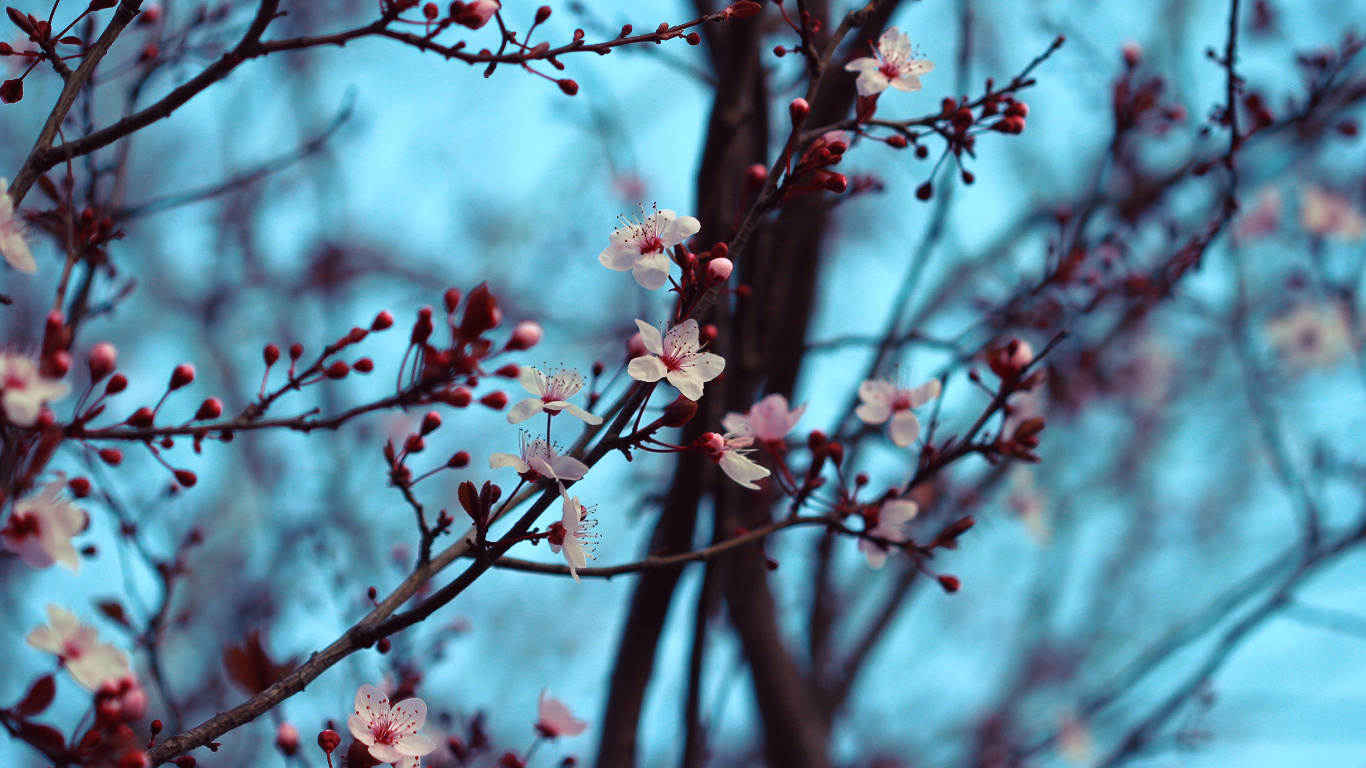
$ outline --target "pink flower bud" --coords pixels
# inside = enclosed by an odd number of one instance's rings
[[[207,399],[202,403],[195,416],[195,420],[209,420],[218,418],[223,413],[223,403],[218,397],[212,397]]]
[[[394,321],[394,316],[386,310],[379,313],[372,322],[371,331],[382,331],[387,329],[393,325]]]
[[[543,336],[543,327],[535,321],[527,320],[519,323],[515,326],[511,337],[507,343],[506,349],[520,351],[530,349],[540,342]]]
[[[454,16],[454,20],[458,23],[472,29],[478,29],[485,25],[501,7],[499,0],[475,0],[464,5]]]
[[[733,262],[727,258],[719,258],[711,260],[707,267],[707,280],[709,285],[716,285],[725,282],[731,276],[733,269]]]
[[[803,98],[796,98],[791,103],[789,107],[790,118],[795,126],[803,122],[810,112],[810,104]]]
[[[89,354],[88,361],[92,384],[102,380],[114,371],[117,361],[117,353],[114,345],[107,342],[101,342],[94,345]]]
[[[291,757],[298,752],[300,745],[300,736],[297,728],[291,722],[282,722],[277,729],[276,738],[275,742],[278,749],[287,756]]]
[[[709,432],[701,435],[694,441],[692,448],[697,451],[713,458],[718,457],[722,454],[725,443],[723,436],[717,433]]]
[[[442,421],[440,414],[435,411],[431,411],[424,415],[421,426],[421,434],[426,435],[441,427]]]
[[[186,363],[178,366],[173,370],[168,386],[169,390],[176,390],[192,383],[195,377],[195,370],[192,364]]]

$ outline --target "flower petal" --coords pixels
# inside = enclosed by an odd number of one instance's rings
[[[901,76],[890,81],[890,86],[900,91],[907,92],[912,92],[921,90],[923,86],[916,75],[910,75],[902,74]]]
[[[387,716],[389,709],[389,701],[386,695],[378,688],[369,684],[363,684],[357,692],[354,704],[355,713],[367,728],[372,727],[378,714],[382,712]]]
[[[881,424],[887,421],[891,414],[891,408],[885,403],[866,403],[856,408],[856,414],[860,420],[867,424],[874,425]]]
[[[683,366],[684,369],[697,376],[703,381],[711,381],[723,372],[725,365],[725,360],[718,355],[710,353],[700,353],[693,358],[693,360]]]
[[[414,697],[405,700],[393,706],[390,724],[391,731],[397,734],[409,735],[416,734],[425,722],[427,714],[427,706],[422,699]]]
[[[666,375],[668,369],[658,357],[650,356],[643,356],[633,359],[628,365],[628,373],[634,380],[649,382],[656,382]]]
[[[636,322],[641,335],[643,344],[647,351],[655,355],[662,355],[664,351],[661,332],[654,326],[649,324],[642,320],[637,319]]]
[[[631,269],[639,257],[639,249],[629,244],[623,243],[615,243],[602,251],[598,258],[602,265],[614,271],[625,271]]]
[[[699,326],[695,319],[688,319],[672,328],[664,338],[664,348],[667,352],[672,353],[688,348],[694,349],[698,346]]]
[[[414,757],[424,756],[435,750],[436,746],[435,742],[428,737],[420,734],[412,734],[398,739],[395,744],[395,748],[406,755]]]
[[[920,429],[919,418],[910,410],[899,411],[892,419],[888,427],[888,433],[893,443],[900,447],[908,447],[917,439]]]
[[[556,456],[548,462],[556,478],[567,480],[579,480],[585,475],[589,468],[582,462],[570,456]]]
[[[687,239],[700,231],[700,223],[696,218],[689,216],[682,216],[672,220],[660,233],[661,240],[666,248],[671,248],[682,243]]]
[[[856,81],[856,87],[859,95],[866,97],[879,94],[890,86],[890,80],[878,70],[869,70],[861,73]]]
[[[522,366],[519,370],[518,381],[529,393],[541,397],[546,394],[549,381],[545,374],[533,366]]]
[[[520,423],[544,410],[544,402],[538,398],[527,398],[519,402],[511,408],[507,416],[509,424],[515,424]]]
[[[663,252],[654,252],[640,256],[635,263],[632,269],[633,275],[637,283],[648,290],[655,290],[660,288],[667,282],[669,273],[669,260]]]
[[[603,423],[603,418],[590,413],[576,405],[572,404],[565,404],[563,410],[580,419],[590,425],[597,425]]]
[[[388,744],[380,743],[371,743],[368,747],[369,754],[381,763],[396,763],[406,757],[393,746]]]
[[[694,401],[699,400],[704,391],[702,378],[688,370],[681,369],[667,373],[667,380],[687,398]]]
[[[939,397],[942,392],[942,383],[937,379],[933,379],[925,384],[911,391],[910,396],[911,407],[919,407]]]
[[[514,468],[519,474],[527,472],[530,467],[528,463],[522,460],[519,456],[508,453],[497,452],[490,455],[489,464],[491,469],[510,467]]]
[[[870,57],[863,57],[852,60],[845,65],[845,71],[860,72],[879,69],[880,63],[876,58]]]
[[[720,421],[725,432],[730,433],[738,433],[749,434],[749,422],[748,417],[744,414],[733,412],[728,412]]]
[[[370,726],[360,715],[353,714],[348,717],[348,727],[353,737],[360,741],[368,746],[376,741]]]
[[[892,399],[895,389],[888,381],[881,379],[864,380],[859,386],[858,391],[859,398],[867,403],[887,403]]]
[[[727,476],[743,487],[758,490],[758,486],[753,481],[767,477],[771,474],[769,470],[757,464],[741,454],[733,451],[725,451],[718,463]]]

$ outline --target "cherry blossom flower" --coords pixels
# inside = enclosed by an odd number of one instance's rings
[[[421,698],[410,698],[391,706],[387,696],[375,686],[364,684],[359,688],[355,698],[354,713],[348,717],[348,727],[353,736],[368,747],[369,754],[379,762],[392,764],[400,768],[416,768],[420,763],[419,758],[432,752],[437,747],[433,740],[418,733],[425,721],[428,709]]]
[[[601,424],[604,419],[566,401],[582,389],[584,382],[583,376],[573,369],[560,370],[551,377],[531,366],[522,366],[517,379],[526,390],[536,396],[519,401],[508,413],[508,423],[516,424],[544,411],[554,412],[565,411],[591,425]]]
[[[523,432],[521,438],[521,448],[520,455],[505,453],[493,453],[490,457],[490,468],[512,467],[529,482],[534,482],[543,477],[561,480],[575,481],[581,479],[588,470],[587,466],[573,457],[558,455],[555,446],[542,439],[528,440],[528,434]]]
[[[1266,332],[1283,360],[1295,369],[1332,368],[1349,354],[1353,345],[1347,309],[1338,303],[1320,305],[1304,304],[1287,314],[1269,321],[1266,326]]]
[[[707,433],[701,436],[695,441],[694,446],[715,461],[726,475],[743,487],[758,490],[759,488],[754,481],[767,477],[771,474],[770,470],[759,465],[744,455],[752,451],[753,436],[739,434],[732,432],[725,435],[714,433]]]
[[[62,382],[46,378],[40,372],[37,361],[24,355],[12,353],[0,353],[0,405],[9,421],[21,427],[31,427],[37,420],[43,406],[48,402],[66,396],[70,387]]]
[[[24,238],[24,224],[15,216],[13,202],[7,192],[7,180],[0,177],[0,254],[10,266],[22,272],[31,273],[36,272],[36,263],[29,247]]]
[[[106,679],[95,692],[96,722],[107,724],[139,720],[146,715],[148,706],[148,695],[132,671],[121,676]]]
[[[535,727],[542,736],[549,739],[553,739],[563,736],[575,736],[586,730],[588,723],[574,717],[572,713],[564,703],[550,696],[543,690],[540,694],[538,701],[538,720]]]
[[[762,442],[781,443],[795,426],[805,411],[806,404],[789,411],[787,399],[779,394],[771,394],[754,404],[746,415],[730,411],[722,420],[722,425],[728,432],[740,435],[749,435]]]
[[[937,379],[913,389],[898,385],[886,380],[867,380],[860,384],[858,394],[863,403],[856,410],[856,414],[864,423],[872,425],[886,423],[890,419],[888,433],[893,443],[900,447],[907,447],[917,439],[920,426],[918,418],[911,410],[938,398],[941,392],[941,383]]]
[[[689,319],[675,326],[663,337],[658,329],[641,320],[636,320],[646,350],[651,354],[633,359],[628,366],[628,373],[633,379],[654,383],[664,377],[687,398],[696,401],[702,396],[704,382],[711,381],[723,371],[726,362],[720,356],[702,351],[699,342],[699,327],[696,320]]]
[[[73,679],[86,690],[95,692],[108,682],[116,682],[130,675],[129,659],[118,647],[98,641],[98,630],[82,623],[74,614],[59,606],[50,604],[46,608],[49,625],[35,628],[26,636],[26,642],[36,649],[56,655]]]
[[[1232,237],[1240,243],[1249,241],[1275,233],[1279,225],[1282,206],[1282,196],[1277,188],[1269,186],[1258,192],[1255,203],[1245,212],[1237,217],[1232,230]]]
[[[1303,188],[1300,215],[1301,225],[1309,232],[1322,237],[1335,236],[1348,241],[1360,240],[1366,233],[1366,217],[1352,203],[1346,196],[1310,185]]]
[[[6,548],[15,553],[32,568],[44,569],[58,562],[73,572],[80,570],[80,559],[70,539],[88,528],[89,519],[86,513],[68,500],[63,493],[64,482],[59,480],[45,486],[41,492],[33,493],[16,502],[6,525],[0,532],[0,537]]]
[[[1012,472],[1012,486],[1007,501],[1010,508],[1019,518],[1024,525],[1031,539],[1040,546],[1046,546],[1051,539],[1052,531],[1048,518],[1046,498],[1036,485],[1033,471],[1023,466],[1017,466]]]
[[[845,69],[852,72],[860,72],[856,85],[859,95],[866,97],[879,94],[890,86],[900,91],[917,91],[923,88],[918,77],[929,72],[935,67],[932,61],[914,58],[909,37],[894,26],[883,32],[873,56],[855,59],[846,64]]]
[[[688,216],[679,217],[672,209],[657,210],[648,217],[641,208],[642,220],[621,218],[622,226],[614,229],[610,236],[611,243],[598,257],[602,265],[615,271],[631,270],[637,282],[648,290],[658,289],[667,282],[669,270],[668,249],[680,244],[700,230],[700,222],[695,218]]]
[[[914,501],[894,499],[883,503],[877,514],[877,523],[866,532],[871,536],[887,542],[903,542],[907,540],[905,525],[918,514],[918,506]],[[884,566],[889,550],[887,545],[865,538],[859,538],[859,548],[864,554],[870,566],[876,570]]]
[[[592,543],[601,535],[590,530],[597,525],[597,521],[589,518],[593,510],[585,508],[576,496],[571,498],[562,484],[560,490],[563,500],[562,519],[550,525],[547,540],[553,553],[558,554],[562,552],[569,565],[571,573],[577,584],[580,580],[576,570],[585,567],[588,559],[595,559],[593,552],[596,545]]]

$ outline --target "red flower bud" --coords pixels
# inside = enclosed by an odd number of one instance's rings
[[[117,394],[125,390],[128,384],[127,376],[121,374],[116,374],[110,378],[106,386],[105,391],[105,395],[112,395]]]
[[[369,357],[356,360],[352,365],[353,370],[362,374],[367,374],[374,370],[374,363]]]
[[[122,452],[117,449],[109,448],[99,450],[98,454],[102,461],[111,466],[118,466],[121,462],[123,458]]]
[[[0,86],[0,100],[7,104],[15,103],[23,99],[23,81],[19,79],[11,79],[3,82]]]
[[[565,78],[556,81],[563,93],[570,96],[576,95],[579,89],[577,82],[571,79]]]
[[[329,755],[336,750],[341,741],[341,737],[336,731],[328,729],[320,732],[317,738],[317,743],[322,750]]]
[[[279,347],[273,344],[267,344],[263,351],[263,358],[267,367],[273,366],[280,356],[280,351]]]
[[[92,384],[102,380],[114,371],[117,361],[117,351],[113,345],[107,342],[99,342],[92,347],[89,354],[88,361]]]
[[[387,329],[393,325],[394,321],[394,317],[388,310],[379,312],[372,322],[371,331],[382,331]]]
[[[521,351],[528,350],[540,342],[543,336],[543,327],[535,321],[527,320],[519,323],[515,326],[512,335],[506,345],[507,350]]]
[[[485,282],[472,290],[466,302],[460,332],[468,339],[473,339],[498,326],[501,322],[502,313],[498,306],[497,298],[490,292]]]
[[[837,194],[842,193],[848,188],[848,180],[845,175],[836,173],[826,177],[824,184],[825,188],[829,191]]]
[[[933,186],[931,182],[927,181],[917,187],[915,194],[917,198],[922,201],[929,201],[933,196]]]
[[[466,451],[458,451],[447,461],[447,466],[453,469],[459,469],[469,465],[472,456]]]
[[[805,99],[800,97],[793,100],[789,106],[789,112],[793,125],[800,125],[810,113],[810,105]]]
[[[956,577],[949,575],[942,575],[937,578],[940,585],[946,593],[956,593],[961,587],[961,581]]]
[[[218,397],[210,397],[203,402],[196,413],[195,420],[208,420],[215,419],[222,415],[223,411],[223,403]]]
[[[899,134],[895,134],[887,138],[886,143],[893,148],[902,149],[908,147],[908,142],[905,136]]]
[[[139,408],[127,419],[127,423],[132,426],[140,428],[150,427],[154,423],[155,414],[152,408],[144,406]]]
[[[279,750],[290,758],[298,752],[300,745],[300,738],[298,730],[292,723],[286,722],[282,722],[277,729],[275,744]]]
[[[507,406],[508,400],[507,394],[501,391],[495,391],[484,396],[479,401],[484,405],[495,410],[500,410]]]
[[[288,351],[291,361],[296,362],[301,358],[304,352],[304,346],[300,343],[296,343],[291,345]]]
[[[537,9],[535,16],[535,23],[539,25],[545,22],[552,15],[552,10],[550,6],[542,6]]]
[[[440,414],[434,411],[431,411],[424,415],[421,426],[420,431],[422,435],[426,435],[432,433],[442,425],[442,420]]]
[[[85,498],[90,495],[92,488],[91,481],[87,478],[82,476],[73,478],[68,483],[68,487],[76,498]]]
[[[195,370],[192,364],[186,363],[178,366],[173,370],[168,386],[169,390],[176,390],[192,383],[195,377]]]
[[[180,485],[186,488],[193,487],[197,482],[197,476],[192,471],[181,469],[174,472],[175,478]]]

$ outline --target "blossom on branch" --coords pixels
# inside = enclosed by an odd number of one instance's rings
[[[805,404],[789,411],[787,399],[779,394],[771,394],[754,404],[746,414],[731,412],[724,416],[721,423],[727,432],[739,435],[747,435],[766,443],[781,443],[792,430],[807,408]]]
[[[615,271],[631,270],[637,282],[647,290],[656,290],[667,282],[669,270],[667,250],[682,243],[700,230],[700,221],[690,216],[679,217],[672,209],[658,210],[646,217],[641,209],[643,220],[621,218],[622,226],[614,229],[610,236],[611,244],[599,254],[599,260],[602,265]]]
[[[1339,302],[1323,304],[1303,304],[1289,313],[1270,320],[1264,328],[1282,360],[1292,368],[1302,370],[1318,368],[1331,369],[1350,354],[1354,346],[1348,309]]]
[[[566,401],[582,389],[584,382],[582,375],[571,369],[559,371],[551,377],[531,366],[523,366],[518,375],[518,381],[526,390],[536,396],[519,401],[508,413],[508,423],[517,424],[543,411],[556,412],[565,411],[591,425],[601,424],[604,419]]]
[[[68,384],[47,378],[41,374],[37,361],[24,355],[13,353],[0,353],[0,403],[6,417],[11,423],[23,427],[31,427],[37,420],[43,406],[48,402],[65,396],[69,390]]]
[[[80,561],[71,539],[88,527],[89,519],[86,513],[68,500],[63,493],[64,483],[59,480],[46,486],[41,492],[33,493],[15,503],[6,526],[0,530],[0,536],[6,548],[16,554],[29,566],[36,569],[44,569],[58,562],[73,572],[79,571]]]
[[[771,474],[770,470],[759,465],[745,455],[753,450],[751,446],[755,437],[730,432],[723,436],[717,433],[705,433],[695,440],[692,448],[715,460],[726,475],[743,487],[755,490],[760,489],[754,481],[767,477]]]
[[[659,330],[641,320],[636,320],[645,349],[651,354],[633,359],[628,366],[628,374],[638,381],[655,382],[664,377],[688,399],[697,400],[702,396],[704,382],[711,381],[723,371],[726,362],[719,355],[701,351],[699,340],[699,327],[696,320],[689,319],[672,328],[665,336]]]
[[[127,655],[117,647],[99,641],[97,629],[84,624],[73,614],[60,606],[49,604],[46,609],[48,617],[48,626],[41,626],[31,631],[26,638],[26,643],[39,650],[56,655],[73,679],[86,690],[95,692],[107,683],[122,680],[131,674]]]
[[[575,736],[586,730],[588,723],[574,717],[572,713],[564,703],[550,696],[543,690],[540,694],[538,700],[538,720],[535,727],[539,734],[548,739],[555,739],[562,736]]]
[[[856,86],[860,96],[868,97],[876,95],[890,87],[903,91],[917,91],[923,88],[918,76],[930,72],[934,66],[932,61],[913,58],[912,46],[907,35],[894,26],[883,32],[872,57],[854,59],[845,65],[846,71],[859,72]]]
[[[865,380],[859,387],[858,394],[863,403],[856,409],[856,414],[864,423],[872,425],[882,424],[889,421],[888,434],[894,444],[900,447],[910,446],[918,437],[920,426],[919,419],[911,410],[939,397],[942,388],[940,381],[936,379],[914,389],[901,386],[884,379]]]
[[[1310,185],[1303,188],[1300,215],[1301,225],[1308,231],[1321,237],[1337,237],[1350,242],[1359,240],[1366,236],[1366,216],[1352,204],[1351,200],[1342,194],[1332,192]]]
[[[353,736],[368,747],[369,755],[380,762],[392,764],[400,768],[417,768],[420,762],[419,758],[432,752],[437,747],[433,740],[418,733],[425,721],[427,710],[425,702],[419,698],[410,698],[391,706],[387,696],[375,686],[364,684],[359,688],[355,698],[354,713],[348,719],[348,726]]]
[[[601,535],[590,530],[597,525],[597,521],[590,518],[591,510],[584,507],[577,497],[570,497],[562,484],[560,490],[563,500],[562,519],[549,526],[547,541],[553,553],[558,554],[562,553],[569,565],[570,571],[576,583],[580,581],[576,570],[585,567],[588,559],[595,559],[593,552],[596,544],[589,543]]]
[[[511,467],[531,483],[543,478],[575,481],[581,479],[588,470],[587,466],[573,457],[558,455],[555,446],[543,439],[527,440],[527,434],[523,431],[520,455],[499,452],[491,454],[489,462],[491,469]]]
[[[907,541],[906,524],[918,514],[918,506],[914,501],[894,499],[883,503],[877,513],[876,524],[867,531],[867,535],[886,542],[898,543]],[[875,569],[883,568],[890,548],[886,544],[867,538],[859,538],[859,548],[864,554],[870,566]]]
[[[13,203],[7,192],[7,180],[0,177],[0,254],[10,266],[22,272],[31,273],[36,272],[36,263],[29,247],[24,238],[24,225],[15,215]]]

